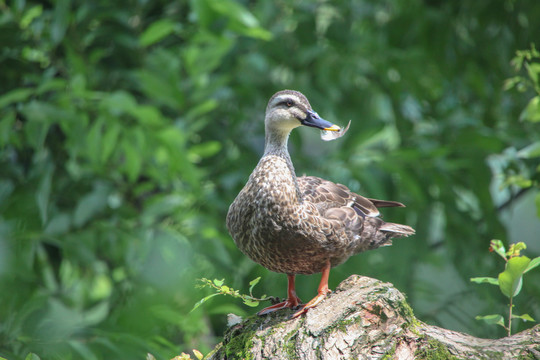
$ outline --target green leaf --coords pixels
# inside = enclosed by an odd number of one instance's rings
[[[540,141],[536,141],[517,152],[516,155],[517,157],[527,159],[535,158],[540,156]]]
[[[0,108],[3,108],[10,104],[19,102],[23,101],[27,99],[34,93],[34,89],[23,88],[19,88],[11,91],[1,96],[0,97]]]
[[[139,154],[139,150],[127,139],[124,139],[121,143],[121,147],[123,151],[124,157],[124,161],[123,167],[130,182],[134,182],[138,177],[141,171],[142,167],[142,160]]]
[[[534,268],[538,267],[540,264],[540,257],[535,257],[537,258],[532,259],[526,268],[523,272],[524,273],[526,273]]]
[[[110,192],[110,188],[106,185],[102,183],[96,183],[92,192],[84,196],[78,201],[77,206],[73,215],[73,224],[77,227],[81,227],[88,221],[96,214],[104,210],[107,205],[107,198]]]
[[[205,302],[209,300],[211,298],[215,296],[219,295],[221,294],[215,293],[205,297],[196,303],[193,308],[192,308],[190,312],[192,312],[200,306]]]
[[[272,33],[259,26],[259,22],[257,18],[239,2],[228,0],[221,0],[219,1],[208,1],[207,3],[213,10],[227,18],[230,19],[229,26],[231,29],[239,33],[247,36],[264,40],[268,40],[272,39]]]
[[[118,144],[118,138],[122,129],[118,122],[111,122],[105,131],[105,134],[102,139],[101,159],[101,164],[105,164]]]
[[[192,146],[189,150],[188,154],[190,161],[194,162],[198,162],[203,158],[207,158],[212,156],[216,154],[220,151],[222,147],[220,142],[216,141],[208,141]]]
[[[513,313],[512,318],[516,318],[521,319],[524,321],[536,322],[535,321],[529,314],[518,315],[514,315]]]
[[[41,360],[39,356],[33,353],[29,353],[25,358],[25,360]]]
[[[40,5],[36,5],[27,10],[20,20],[20,25],[21,29],[25,29],[30,25],[33,20],[41,15],[43,11],[43,7],[40,3]]]
[[[54,215],[48,223],[44,230],[44,234],[51,235],[59,235],[64,234],[68,231],[71,224],[71,215],[64,213],[59,213]]]
[[[155,22],[150,25],[141,35],[139,39],[140,43],[143,47],[149,46],[161,40],[170,34],[174,32],[176,25],[175,23],[168,19],[163,19]]]
[[[499,279],[499,286],[503,294],[508,297],[511,298],[515,296],[520,293],[522,282],[522,276],[525,270],[528,266],[531,260],[525,256],[518,256],[520,257],[515,257],[508,260],[505,271],[499,274],[498,281]]]
[[[259,301],[249,300],[250,299],[245,299],[244,302],[244,304],[251,307],[255,307],[259,305]]]
[[[533,184],[532,180],[520,174],[516,175],[509,176],[505,179],[504,186],[514,185],[523,188],[528,188],[532,186]]]
[[[252,291],[255,285],[258,284],[261,278],[262,277],[258,277],[254,279],[255,280],[250,281],[249,286],[250,284],[249,293],[252,294]]]
[[[224,281],[224,279],[221,280],[215,279],[214,278],[213,282],[216,286],[221,287],[223,285]]]
[[[533,83],[537,84],[539,83],[540,65],[539,63],[532,63],[532,62],[526,64],[526,68],[529,75],[529,76],[533,82]]]
[[[99,164],[100,154],[102,150],[102,129],[106,121],[105,119],[100,117],[93,123],[85,136],[86,138],[86,144],[85,148],[87,156],[95,165]]]
[[[71,0],[59,0],[55,2],[55,6],[51,23],[49,29],[53,43],[58,44],[63,40],[68,27],[71,15],[70,10]]]
[[[476,277],[470,279],[471,282],[480,283],[488,283],[494,285],[499,285],[499,283],[498,279],[491,277]]]
[[[37,203],[42,224],[44,225],[47,223],[48,219],[49,199],[50,201],[51,188],[53,172],[53,167],[50,165],[43,175],[39,186],[36,195],[36,199]]]
[[[540,120],[540,96],[534,96],[530,101],[520,116],[520,120],[524,121],[522,120],[533,122],[539,122]]]
[[[15,126],[16,116],[15,111],[7,111],[0,119],[0,149],[9,144],[15,145],[13,133],[14,124]]]
[[[537,217],[539,217],[540,219],[540,192],[536,195],[535,199],[536,211],[537,211],[536,213]]]
[[[476,316],[475,319],[478,320],[482,320],[489,324],[495,324],[505,327],[504,320],[503,316],[496,314],[491,314],[493,315],[480,316]]]

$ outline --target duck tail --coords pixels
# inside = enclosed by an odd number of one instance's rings
[[[394,223],[384,223],[379,229],[379,230],[387,233],[391,233],[389,237],[406,237],[415,234],[415,230],[412,227],[405,225]]]
[[[397,238],[406,237],[414,234],[416,232],[412,227],[405,225],[393,223],[388,223],[379,218],[366,218],[363,228],[359,236],[359,240],[356,245],[355,252],[357,253],[378,248],[380,247],[392,245],[392,239]]]

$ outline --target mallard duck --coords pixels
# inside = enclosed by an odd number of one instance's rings
[[[304,125],[326,131],[341,131],[340,127],[323,119],[313,110],[307,98],[300,91],[282,90],[273,95],[268,102],[265,119],[265,147],[263,156],[229,209],[227,216],[227,227],[238,248],[246,255],[269,270],[288,275],[287,300],[262,310],[257,314],[262,315],[284,308],[300,309],[292,317],[297,317],[319,304],[329,292],[328,281],[330,269],[346,261],[350,256],[368,250],[391,244],[391,239],[415,234],[414,228],[404,225],[384,222],[380,217],[379,207],[404,207],[398,202],[365,198],[353,192],[343,185],[312,176],[297,177],[287,147],[288,136],[294,128]],[[322,272],[317,296],[303,306],[295,291],[295,274],[312,274]]]

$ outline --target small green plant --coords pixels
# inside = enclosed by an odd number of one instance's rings
[[[195,310],[197,308],[205,302],[211,298],[218,295],[227,295],[242,299],[245,305],[252,307],[258,306],[260,301],[270,301],[274,298],[264,295],[260,298],[254,297],[252,293],[254,286],[262,279],[258,277],[249,283],[250,286],[249,291],[249,295],[245,294],[240,294],[240,292],[224,284],[224,279],[219,280],[217,279],[211,280],[204,278],[198,280],[202,283],[198,287],[202,288],[209,287],[214,289],[215,293],[212,294],[205,297],[196,303],[191,311]]]
[[[509,300],[508,322],[506,324],[503,316],[498,314],[479,316],[476,317],[477,320],[482,320],[490,324],[496,324],[504,327],[507,331],[508,336],[511,336],[512,320],[516,319],[520,319],[524,321],[535,321],[529,314],[518,315],[513,313],[514,306],[513,301],[514,297],[518,295],[522,287],[523,275],[534,268],[540,265],[540,257],[531,259],[519,253],[526,248],[525,243],[521,242],[511,245],[507,252],[501,240],[492,240],[490,244],[490,251],[498,254],[506,261],[505,270],[499,274],[497,278],[489,277],[477,277],[469,279],[473,282],[480,283],[486,283],[499,286],[501,291]]]
[[[170,360],[194,360],[189,354],[182,352],[181,355],[176,356]],[[201,360],[205,357],[204,356],[200,351],[196,349],[192,349],[193,354],[195,355],[195,359],[197,360]],[[152,354],[148,353],[146,359],[147,360],[156,360],[156,359]]]

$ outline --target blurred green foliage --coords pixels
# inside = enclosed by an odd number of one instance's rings
[[[385,218],[415,226],[417,236],[395,242],[394,246],[354,257],[331,273],[331,287],[355,272],[391,282],[406,293],[418,317],[430,323],[487,337],[504,335],[473,320],[476,314],[504,310],[504,299],[494,290],[470,285],[467,278],[496,271],[497,263],[485,252],[491,238],[525,242],[532,257],[539,256],[538,144],[540,140],[538,86],[539,61],[531,57],[510,65],[516,51],[529,49],[540,37],[540,3],[536,0],[468,1],[375,0],[353,1],[242,1],[226,0],[89,2],[65,0],[50,1],[0,1],[0,356],[20,360],[32,351],[43,359],[143,358],[147,352],[163,360],[195,347],[206,353],[224,331],[226,313],[249,314],[255,310],[217,296],[190,314],[194,304],[207,294],[195,288],[197,278],[223,278],[236,289],[249,289],[249,281],[262,275],[259,288],[274,296],[284,296],[286,279],[251,262],[237,250],[224,227],[225,212],[260,157],[264,140],[262,121],[267,100],[275,91],[290,87],[304,92],[320,115],[341,125],[353,119],[347,137],[325,145],[313,129],[300,129],[291,136],[291,153],[298,173],[317,175],[345,184],[361,194],[405,202],[408,208],[385,210]],[[539,319],[540,278],[532,271],[515,306]],[[319,276],[299,277],[298,291],[301,298],[312,298]]]

